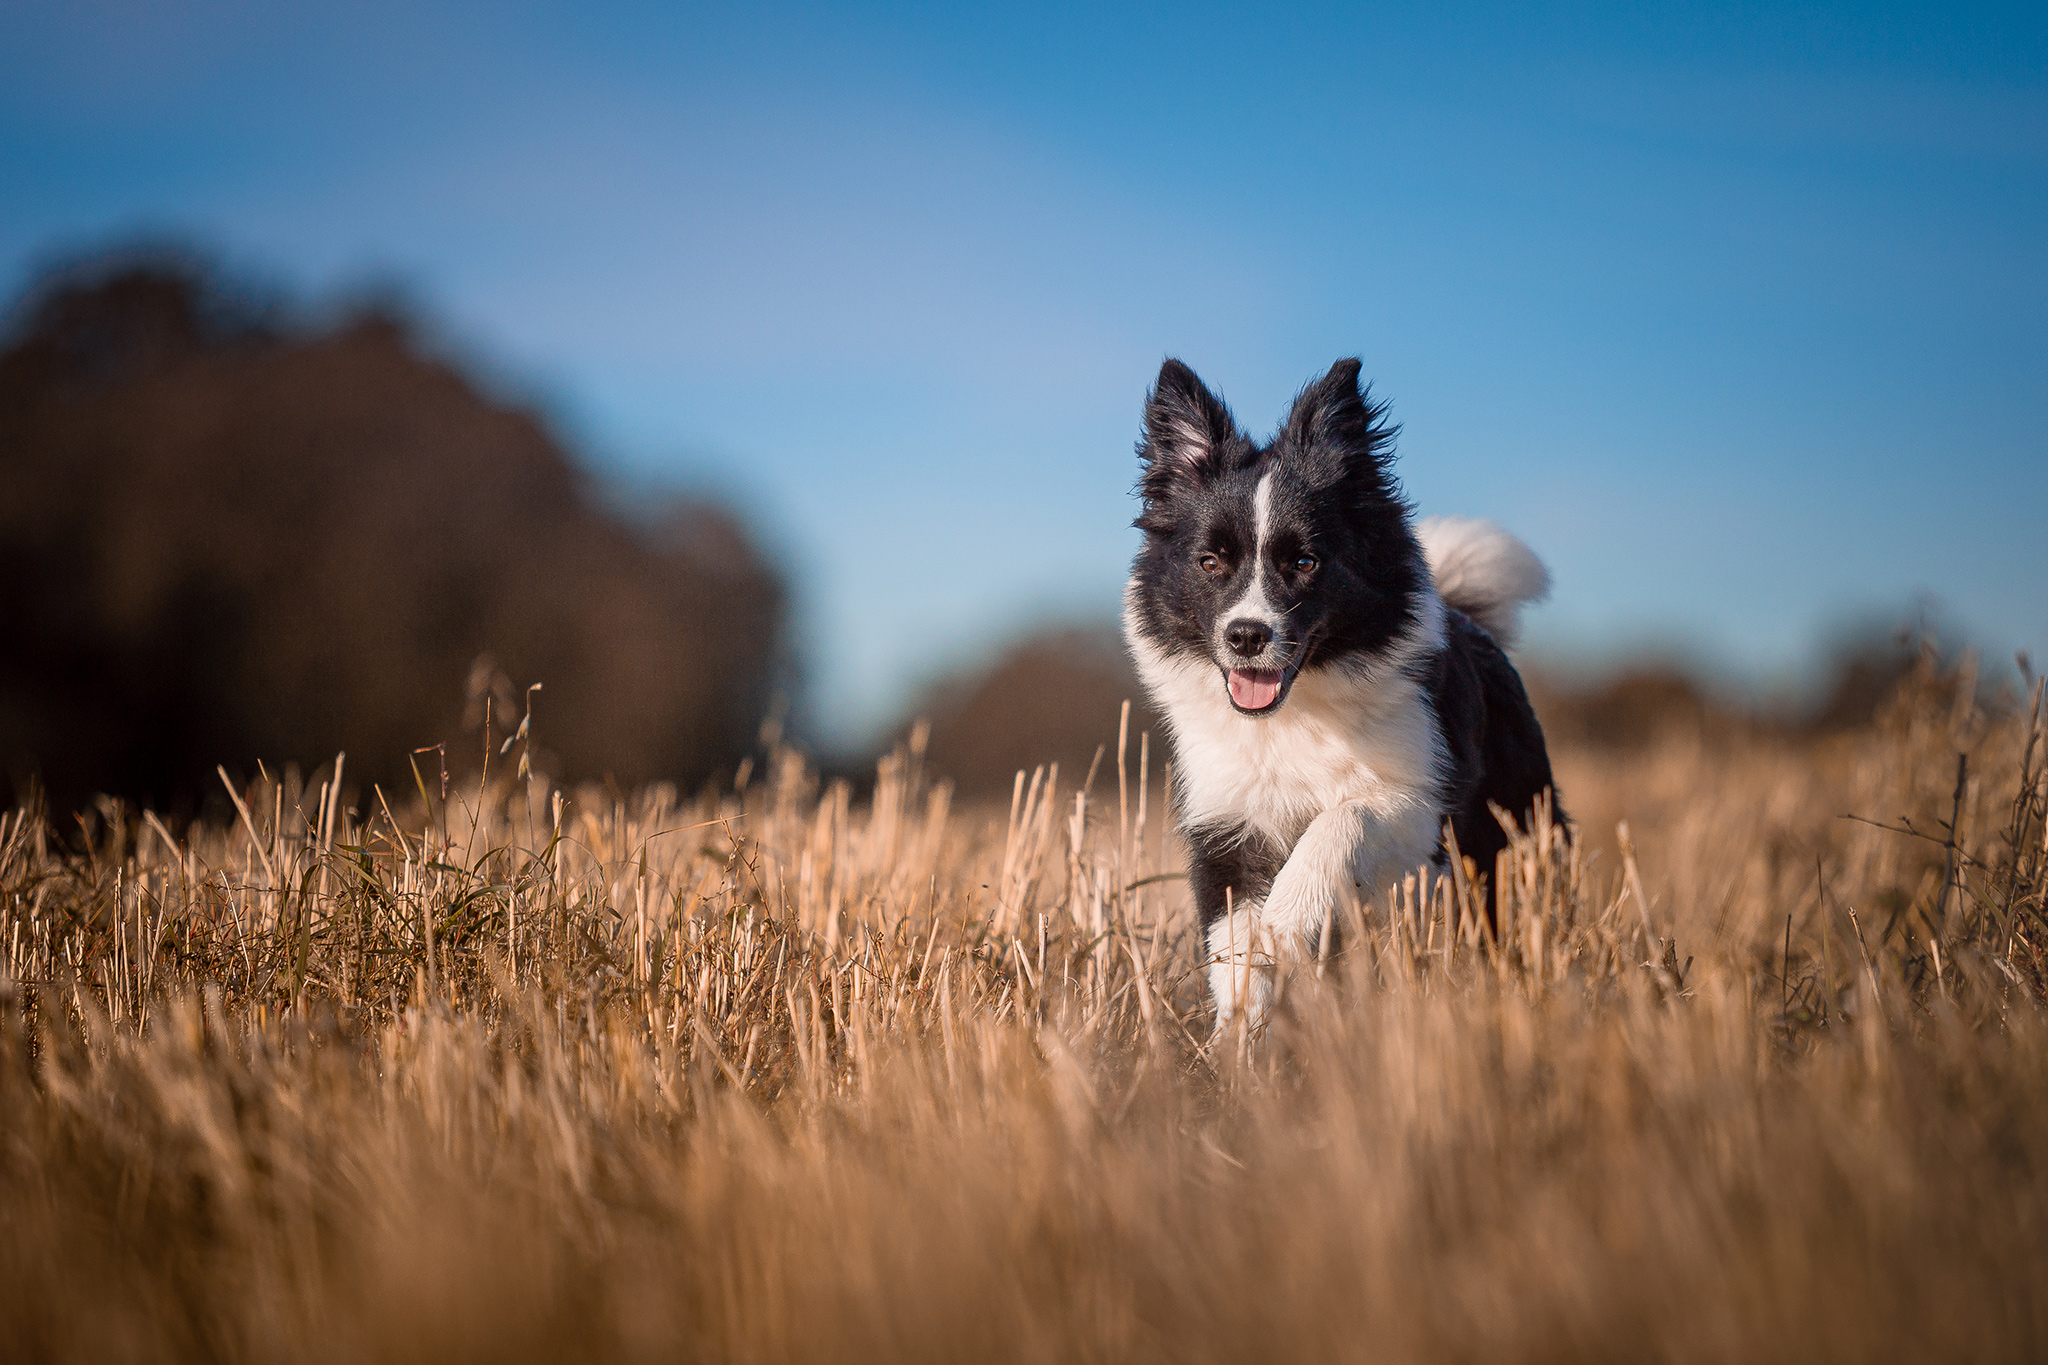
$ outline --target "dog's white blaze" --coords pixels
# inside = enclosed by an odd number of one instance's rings
[[[1409,667],[1444,645],[1444,608],[1432,587],[1423,588],[1414,625],[1371,660],[1325,666],[1302,672],[1281,712],[1248,718],[1233,710],[1209,660],[1169,656],[1135,629],[1136,582],[1126,590],[1126,631],[1141,678],[1173,732],[1184,823],[1234,825],[1256,830],[1288,853],[1263,903],[1238,902],[1237,913],[1211,927],[1211,980],[1222,1022],[1234,1015],[1246,984],[1252,997],[1242,1002],[1254,1024],[1264,1016],[1275,962],[1305,960],[1313,954],[1324,921],[1352,892],[1370,901],[1388,884],[1429,859],[1439,838],[1440,795],[1449,767],[1448,751],[1428,698]]]
[[[1274,476],[1270,470],[1256,484],[1253,497],[1255,545],[1252,561],[1252,577],[1244,595],[1230,608],[1218,617],[1218,651],[1225,649],[1221,635],[1232,622],[1249,618],[1261,621],[1277,633],[1281,624],[1278,614],[1266,594],[1267,550],[1271,509],[1271,487]]]

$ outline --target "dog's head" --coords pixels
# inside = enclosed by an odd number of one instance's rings
[[[1138,491],[1145,505],[1135,524],[1147,534],[1133,573],[1133,625],[1153,647],[1179,657],[1206,657],[1236,711],[1254,717],[1279,711],[1299,674],[1344,659],[1369,659],[1403,632],[1414,619],[1423,570],[1405,505],[1389,470],[1393,429],[1385,421],[1385,409],[1359,388],[1360,362],[1347,358],[1302,391],[1273,441],[1261,447],[1240,431],[1226,406],[1181,361],[1168,359],[1146,401]]]

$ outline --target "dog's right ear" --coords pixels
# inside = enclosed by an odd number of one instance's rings
[[[1143,435],[1137,450],[1144,467],[1138,488],[1149,510],[1180,486],[1203,481],[1221,471],[1226,450],[1236,436],[1235,423],[1223,402],[1210,392],[1193,371],[1177,358],[1166,359],[1146,401]]]

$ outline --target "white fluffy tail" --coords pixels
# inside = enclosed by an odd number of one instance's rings
[[[1525,544],[1490,521],[1458,517],[1430,517],[1415,527],[1442,599],[1483,627],[1503,649],[1512,648],[1519,636],[1521,607],[1548,595],[1551,579],[1545,566]]]

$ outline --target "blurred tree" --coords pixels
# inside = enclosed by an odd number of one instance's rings
[[[1898,692],[1902,682],[1913,672],[1923,649],[1938,652],[1932,636],[1917,636],[1905,630],[1884,631],[1868,629],[1840,640],[1831,651],[1826,690],[1802,718],[1805,729],[1815,734],[1835,734],[1866,727]]]
[[[210,791],[214,764],[319,763],[346,749],[352,774],[408,784],[408,751],[461,736],[465,676],[486,652],[516,683],[542,682],[535,729],[559,776],[696,779],[744,754],[787,668],[784,584],[730,512],[693,502],[642,528],[603,509],[537,416],[492,402],[449,363],[426,356],[397,316],[361,314],[325,330],[294,326],[284,309],[236,292],[183,256],[108,257],[54,274],[29,293],[0,359],[0,770],[0,781],[39,776],[61,807],[102,791],[165,804]]]

